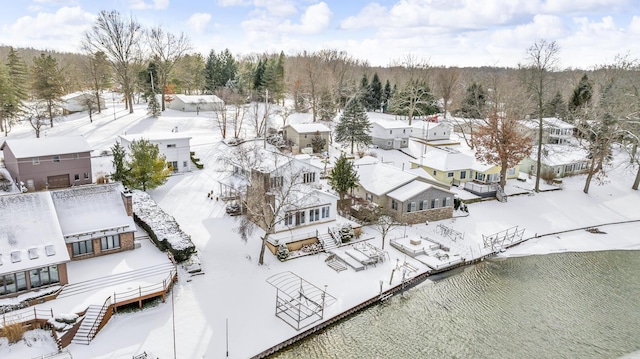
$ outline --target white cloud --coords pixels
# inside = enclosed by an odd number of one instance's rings
[[[296,13],[297,11],[293,1],[289,0],[253,0],[253,5],[258,8],[262,8],[266,10],[270,14],[274,16],[280,17],[284,17],[292,15]]]
[[[193,30],[200,33],[204,31],[206,26],[211,19],[211,14],[207,13],[194,13],[187,21],[187,25]]]
[[[139,10],[152,9],[161,10],[166,9],[169,5],[169,0],[153,0],[148,3],[144,0],[129,0],[129,7],[133,9]]]
[[[25,16],[18,19],[15,23],[2,26],[2,30],[0,36],[0,43],[10,44],[14,46],[26,46],[49,49],[54,49],[64,51],[75,51],[79,46],[84,32],[92,27],[95,17],[93,14],[84,11],[78,6],[74,7],[63,7],[59,9],[55,13],[39,12],[35,17],[29,16]]]
[[[288,20],[279,27],[280,30],[284,32],[290,32],[302,34],[313,34],[318,33],[327,28],[331,19],[332,13],[328,5],[324,1],[317,4],[309,6],[301,16],[299,24],[291,24]]]
[[[246,6],[250,4],[252,2],[245,0],[217,0],[217,2],[218,6],[222,7],[241,6]]]

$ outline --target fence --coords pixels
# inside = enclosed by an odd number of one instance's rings
[[[34,308],[26,308],[22,310],[15,311],[6,313],[2,315],[2,320],[0,323],[0,328],[6,325],[17,324],[15,323],[31,324],[35,322],[45,322],[50,319],[54,317],[53,313],[53,309],[41,309],[33,307]]]

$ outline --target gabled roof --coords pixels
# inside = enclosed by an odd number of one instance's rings
[[[423,157],[413,161],[413,163],[440,171],[450,171],[470,169],[475,165],[476,159],[472,156],[461,152],[451,148],[433,147],[428,147],[426,151],[422,156]]]
[[[412,127],[403,121],[397,120],[373,119],[375,120],[371,120],[372,125],[377,125],[385,129],[409,129]]]
[[[0,196],[0,249],[0,273],[7,273],[42,267],[53,264],[69,261],[69,256],[51,197],[49,192],[35,192],[29,193]],[[19,261],[12,260],[13,252]]]
[[[127,141],[127,142],[131,142],[136,141],[141,139],[145,139],[152,142],[158,141],[169,140],[175,140],[190,139],[193,137],[180,133],[173,132],[171,133],[149,133],[135,134],[119,135],[119,137]]]
[[[127,215],[125,206],[122,198],[123,186],[119,183],[102,185],[87,185],[58,190],[50,191],[62,232],[66,241],[70,242],[120,233],[135,231],[135,225],[132,217]]]
[[[17,159],[24,158],[44,156],[69,154],[76,153],[89,152],[92,150],[86,140],[81,136],[59,137],[51,137],[20,139],[11,139],[5,140],[0,149],[4,149],[7,145]]]
[[[173,97],[180,99],[182,102],[191,104],[208,103],[223,103],[223,101],[218,97],[214,95],[191,95],[177,94]]]
[[[395,199],[401,202],[403,202],[427,190],[432,187],[432,185],[419,181],[415,180],[403,186],[398,188],[391,192],[386,195],[389,197]]]
[[[569,145],[544,145],[542,156],[542,163],[549,166],[554,166],[563,165],[588,161],[588,155],[587,151],[581,148]],[[530,156],[529,157],[533,160],[537,159],[537,148],[534,147]]]
[[[399,168],[381,163],[375,163],[377,164],[361,165],[355,168],[359,176],[359,183],[362,188],[371,193],[378,196],[385,194],[416,179],[416,175],[403,171]]]
[[[71,100],[75,98],[82,97],[86,97],[88,96],[93,97],[94,95],[90,93],[79,91],[77,92],[72,93],[62,96],[60,99],[63,101],[67,101]]]
[[[570,129],[574,129],[575,126],[555,117],[551,117],[547,118],[543,118],[543,128],[553,128]],[[532,119],[528,120],[524,120],[520,121],[523,125],[532,129],[537,130],[538,126],[538,119]]]
[[[295,124],[290,124],[284,127],[290,127],[294,129],[297,133],[314,133],[319,132],[321,133],[326,132],[330,132],[331,130],[330,128],[323,124],[319,123],[308,123],[304,124],[300,123],[293,123]]]

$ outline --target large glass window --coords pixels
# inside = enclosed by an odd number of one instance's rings
[[[328,218],[330,215],[330,207],[328,206],[324,206],[326,207],[322,207],[322,218]]]
[[[41,272],[40,274],[41,269],[33,269],[29,271],[31,287],[33,288],[42,286],[42,282],[40,276]],[[47,281],[48,279],[48,271],[47,274]]]
[[[92,240],[88,240],[84,241],[76,242],[72,243],[72,248],[73,256],[77,256],[87,254],[93,253],[93,247]]]
[[[111,249],[120,248],[120,240],[118,235],[113,235],[109,236],[103,237],[101,239],[101,249],[103,250],[107,250]]]

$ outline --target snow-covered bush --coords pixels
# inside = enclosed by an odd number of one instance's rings
[[[341,242],[344,243],[349,241],[353,238],[355,234],[352,225],[348,223],[343,223],[340,227],[338,231],[340,236]]]
[[[158,248],[164,251],[169,251],[177,262],[182,262],[190,258],[190,256],[196,252],[196,248],[189,235],[183,232],[174,218],[163,211],[147,193],[137,190],[133,192],[133,199],[134,219],[149,235]]]
[[[286,245],[284,244],[280,244],[278,247],[278,249],[276,255],[279,260],[282,261],[286,260],[289,256],[289,251]]]

